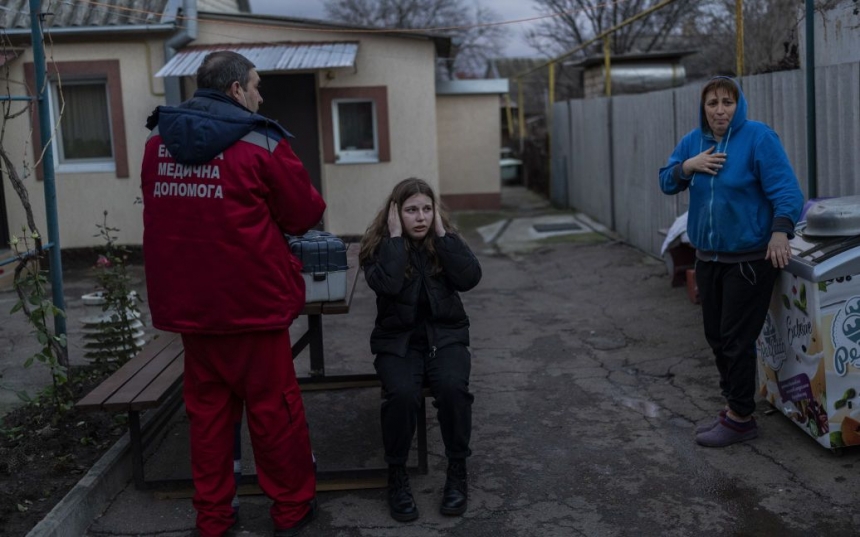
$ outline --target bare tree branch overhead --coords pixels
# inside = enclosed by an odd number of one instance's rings
[[[617,31],[610,38],[612,54],[657,51],[697,51],[695,55],[683,60],[689,74],[694,78],[718,74],[736,74],[736,0],[677,0],[648,16]],[[556,56],[573,49],[611,27],[657,4],[663,0],[531,0],[540,14],[553,16],[542,21],[526,35],[528,43],[548,56]],[[797,28],[803,13],[803,0],[745,0],[743,4],[745,75],[778,70],[799,68]],[[816,0],[815,7],[822,13],[833,9],[842,0]],[[602,52],[602,45],[598,43],[577,55],[583,57]]]
[[[532,0],[538,12],[552,17],[543,20],[527,34],[528,44],[549,55],[557,55],[573,49],[610,28],[658,4],[662,0]],[[613,33],[611,37],[611,49],[614,54],[660,50],[673,34],[679,34],[684,21],[695,20],[706,0],[678,0],[640,20],[626,26]],[[591,51],[585,51],[578,56],[586,56]],[[601,49],[598,44],[594,50]]]
[[[803,6],[799,0],[746,0],[744,4],[744,74],[748,75],[766,72],[799,68],[797,29]],[[694,73],[713,74],[736,74],[736,0],[712,0],[696,25],[690,27],[686,33],[698,43],[699,54],[691,58],[687,68]]]
[[[446,59],[446,67],[449,74],[476,75],[483,71],[487,58],[498,56],[506,33],[505,27],[486,25],[500,19],[493,11],[479,4],[460,0],[325,0],[325,6],[328,17],[334,20],[351,24],[376,28],[403,29],[441,29],[428,32],[452,37],[452,58]]]

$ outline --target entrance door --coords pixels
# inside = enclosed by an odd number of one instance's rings
[[[264,100],[259,110],[260,114],[275,120],[296,138],[289,138],[289,143],[308,171],[314,186],[321,192],[321,156],[319,144],[318,119],[316,93],[316,79],[314,74],[267,74],[261,76],[261,94]]]

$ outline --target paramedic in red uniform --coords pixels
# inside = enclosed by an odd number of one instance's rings
[[[144,207],[144,249],[148,299],[155,328],[181,334],[185,352],[184,397],[190,424],[191,456],[197,529],[203,537],[223,535],[234,522],[233,429],[245,405],[260,487],[274,501],[270,511],[277,536],[297,535],[316,515],[315,477],[307,422],[292,360],[289,327],[304,306],[305,294],[300,262],[292,255],[283,234],[301,235],[319,222],[326,206],[287,140],[289,134],[278,124],[256,113],[263,100],[259,92],[260,77],[249,60],[235,52],[217,51],[206,56],[197,73],[197,90],[192,98],[176,107],[157,107],[146,123],[151,132],[146,144],[141,173]]]

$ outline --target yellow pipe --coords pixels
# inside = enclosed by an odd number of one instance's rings
[[[526,133],[524,113],[525,108],[524,99],[524,94],[522,84],[522,78],[517,78],[518,94],[518,115],[519,131],[520,151],[522,151],[524,147],[524,141],[526,137]]]
[[[611,96],[611,63],[610,40],[610,36],[608,35],[603,37],[604,45],[604,59],[605,81],[605,94],[607,97]]]
[[[548,95],[547,130],[547,141],[548,169],[547,185],[551,185],[552,171],[552,151],[551,147],[553,118],[553,105],[555,98],[555,73],[556,63],[549,63],[548,82],[549,88]]]
[[[505,93],[506,114],[506,118],[508,133],[510,138],[513,139],[515,135],[512,114],[511,102],[509,93]]]
[[[736,0],[736,76],[739,78],[743,76],[744,72],[744,39],[743,16],[743,0]]]

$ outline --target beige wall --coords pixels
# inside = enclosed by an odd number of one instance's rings
[[[418,38],[400,38],[353,33],[341,35],[320,32],[287,30],[273,26],[257,27],[201,19],[196,45],[239,42],[361,40],[355,69],[333,70],[334,78],[318,77],[323,87],[387,86],[388,100],[391,161],[377,164],[322,164],[322,193],[328,205],[325,217],[326,230],[343,235],[361,235],[392,188],[401,179],[415,175],[426,179],[439,190],[439,161],[437,157],[435,80],[434,76],[435,48],[431,40]],[[54,61],[120,60],[124,115],[130,177],[118,179],[114,173],[57,174],[58,200],[62,248],[97,246],[102,242],[93,236],[104,210],[109,211],[109,224],[120,229],[119,242],[139,245],[142,241],[141,205],[134,203],[140,196],[139,170],[146,137],[145,120],[155,107],[164,103],[162,80],[151,77],[163,64],[164,49],[161,40],[134,42],[105,42],[91,45],[69,44],[56,45],[52,53]],[[28,121],[25,115],[11,121],[6,133],[6,144],[15,162],[21,162],[23,154],[32,163]],[[43,184],[31,177],[26,182],[39,227],[46,234]],[[16,194],[4,179],[5,194],[11,232],[20,230],[25,218]],[[24,81],[23,64],[33,60],[29,51],[11,65],[10,80]],[[12,84],[23,93],[23,86]],[[278,96],[264,95],[268,100]]]
[[[437,97],[437,116],[440,180],[440,188],[442,195],[449,199],[464,198],[489,199],[489,195],[500,195],[501,186],[499,165],[501,137],[501,130],[498,94],[482,94],[478,95],[441,95]]]
[[[194,44],[239,42],[360,40],[355,69],[332,70],[334,78],[317,77],[322,88],[387,86],[391,162],[368,164],[322,164],[322,193],[328,205],[324,218],[326,230],[342,235],[361,235],[395,184],[405,178],[412,176],[424,178],[437,189],[439,185],[439,165],[436,141],[435,46],[429,39],[393,37],[356,33],[337,34],[266,27],[234,26],[209,19],[200,23],[200,37]],[[264,99],[277,98],[264,93]]]
[[[56,179],[61,247],[68,248],[100,245],[103,241],[93,237],[98,231],[95,224],[101,224],[104,210],[109,212],[109,225],[120,229],[118,236],[121,243],[140,244],[142,240],[141,205],[134,203],[140,195],[139,172],[144,143],[148,132],[145,126],[146,117],[158,105],[163,103],[163,87],[160,80],[150,77],[162,65],[164,53],[161,40],[142,40],[134,42],[105,42],[91,45],[71,44],[56,44],[45,53],[55,62],[74,61],[120,60],[120,74],[129,170],[129,178],[117,178],[115,173],[56,173]],[[24,160],[32,167],[31,120],[25,114],[8,121],[4,143],[13,161],[20,166]],[[43,181],[36,181],[32,172],[25,182],[39,228],[43,234],[47,235]],[[23,209],[17,195],[12,189],[7,177],[3,179],[11,234],[19,235],[26,221]],[[24,64],[32,61],[31,49],[27,49],[26,54],[10,64],[11,93],[24,95]]]

